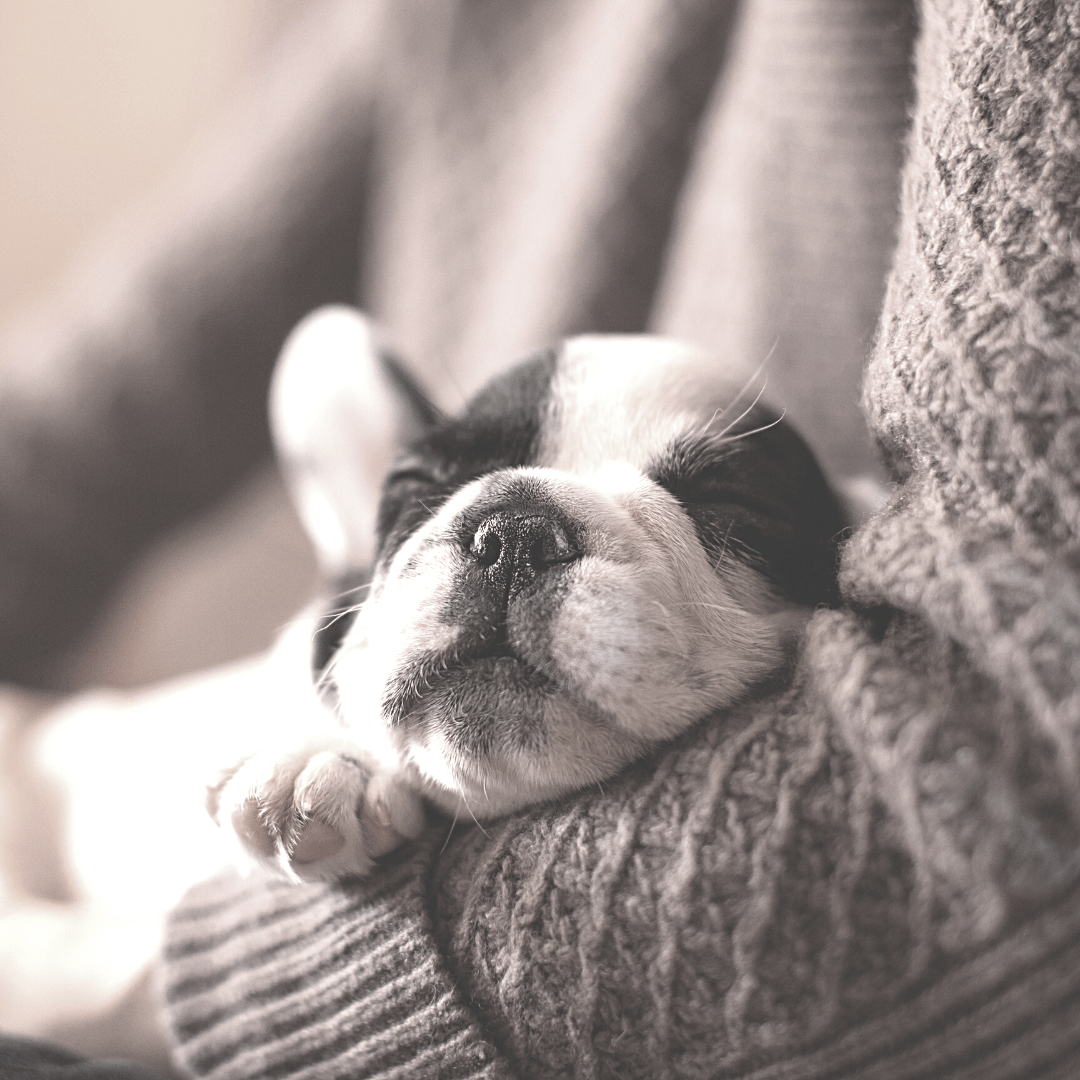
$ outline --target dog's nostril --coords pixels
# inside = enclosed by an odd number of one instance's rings
[[[485,523],[477,531],[473,539],[472,548],[472,553],[482,566],[489,567],[497,563],[502,553],[503,544],[495,528],[490,527],[490,523]]]
[[[580,553],[563,527],[556,521],[549,519],[533,519],[536,523],[528,555],[530,563],[536,567],[570,561],[577,558]]]

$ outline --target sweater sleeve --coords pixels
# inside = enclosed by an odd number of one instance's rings
[[[365,166],[369,149],[378,29],[377,3],[331,3],[304,12],[280,43],[248,100],[240,104],[184,178],[130,221],[76,274],[60,298],[0,347],[0,679],[41,680],[51,657],[77,635],[133,555],[147,540],[228,490],[268,449],[265,389],[279,345],[295,320],[319,302],[355,299]]]

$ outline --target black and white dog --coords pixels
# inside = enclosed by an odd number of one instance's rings
[[[317,709],[298,723],[295,737],[226,769],[209,791],[209,809],[249,858],[296,880],[330,880],[369,872],[373,859],[421,831],[425,801],[446,814],[479,819],[500,815],[602,780],[711,713],[730,705],[783,665],[812,607],[833,599],[840,512],[810,451],[789,426],[758,403],[751,388],[728,381],[716,360],[685,344],[646,336],[578,336],[497,377],[455,418],[438,416],[356,312],[337,307],[314,314],[297,329],[284,352],[271,395],[275,434],[301,513],[340,595],[284,637],[281,650],[312,650]],[[394,431],[406,445],[389,465],[373,522],[372,471],[382,471]]]

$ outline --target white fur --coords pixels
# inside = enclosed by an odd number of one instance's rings
[[[390,392],[378,369],[377,355],[384,346],[368,322],[354,309],[342,305],[318,309],[300,322],[286,340],[271,384],[270,416],[280,463],[300,515],[311,538],[324,572],[331,577],[349,568],[369,564],[374,554],[375,518],[379,489],[408,418],[403,415],[398,397]]]
[[[592,473],[612,462],[642,469],[673,440],[719,421],[742,388],[719,377],[717,361],[698,347],[664,338],[644,335],[581,336],[565,343],[551,391],[551,419],[544,434],[538,463],[580,475]]]
[[[215,791],[215,818],[235,841],[241,864],[267,867],[294,881],[329,881],[369,873],[373,859],[400,845],[403,840],[418,836],[424,822],[419,796],[411,786],[398,783],[367,759],[365,750],[344,736],[327,733],[277,751],[264,751],[243,762]]]

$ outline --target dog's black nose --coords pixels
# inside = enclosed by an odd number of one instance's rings
[[[469,549],[472,556],[488,574],[510,592],[515,592],[549,567],[575,561],[583,554],[569,529],[553,517],[541,514],[520,514],[501,512],[486,518],[476,530]]]

